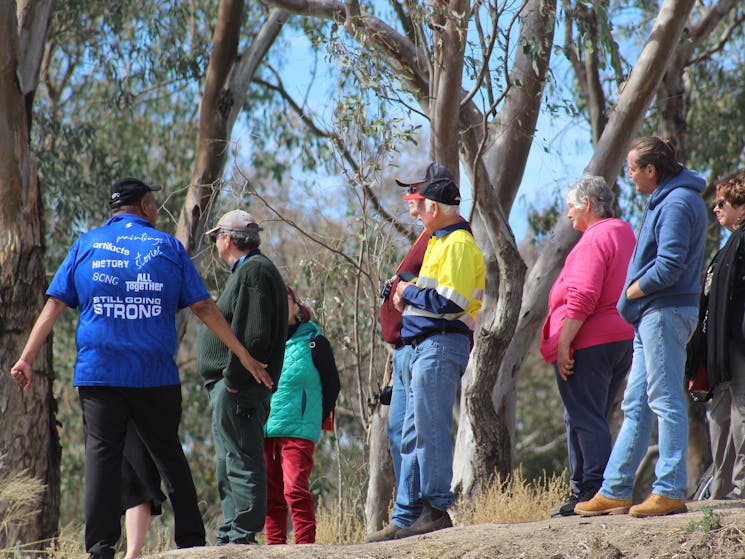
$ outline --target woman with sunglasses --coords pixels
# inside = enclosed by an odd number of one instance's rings
[[[725,244],[716,255],[707,271],[703,289],[700,321],[706,349],[706,366],[712,398],[709,410],[709,422],[714,470],[710,490],[710,499],[739,499],[745,497],[745,376],[745,199],[745,174],[741,173],[718,185],[716,199],[712,209],[720,225],[731,233]],[[689,359],[688,367],[693,366]]]

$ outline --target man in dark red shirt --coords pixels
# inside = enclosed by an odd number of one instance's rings
[[[419,495],[413,495],[405,480],[400,480],[401,456],[400,452],[403,421],[405,416],[410,376],[410,363],[413,350],[413,346],[403,344],[400,333],[403,314],[394,307],[392,295],[402,277],[408,281],[418,275],[431,234],[424,228],[407,254],[397,268],[396,273],[389,281],[390,293],[384,297],[380,307],[380,319],[383,338],[394,347],[393,362],[393,388],[390,405],[387,428],[396,484],[396,489],[399,496],[406,495],[409,506],[405,511],[399,511],[399,520],[409,526],[420,516],[422,507]],[[422,208],[424,197],[417,192],[433,181],[444,178],[452,179],[452,175],[447,168],[437,162],[429,162],[409,175],[396,178],[397,185],[407,188],[404,198],[407,202],[411,217],[416,218]],[[385,529],[369,536],[366,541],[382,541],[390,538]]]

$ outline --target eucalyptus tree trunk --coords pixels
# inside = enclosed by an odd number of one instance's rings
[[[0,534],[0,548],[12,547],[16,542],[28,543],[45,541],[57,533],[59,514],[60,448],[55,419],[56,406],[52,388],[53,378],[51,344],[47,343],[34,364],[34,381],[28,391],[22,391],[7,373],[19,356],[36,317],[43,305],[46,286],[41,198],[35,163],[30,151],[31,107],[37,85],[40,61],[53,1],[27,1],[19,3],[3,1],[0,5],[0,300],[0,340],[0,407],[3,419],[0,431],[0,473],[5,477],[23,471],[45,485],[41,503],[19,503],[23,506],[32,505],[31,514],[18,522],[12,522]],[[13,507],[5,494],[1,503],[0,518],[7,520]]]
[[[245,6],[244,0],[221,0],[212,43],[213,47],[208,64],[200,110],[196,160],[192,172],[190,184],[179,219],[176,235],[190,254],[198,245],[198,233],[205,227],[204,219],[220,188],[224,168],[230,147],[229,142],[234,124],[244,104],[249,85],[261,61],[276,38],[288,16],[286,11],[276,8],[271,11],[259,33],[245,52],[238,51]]]
[[[488,486],[494,476],[503,479],[511,472],[513,439],[510,424],[515,410],[517,370],[500,369],[518,320],[526,267],[517,250],[515,240],[506,219],[522,179],[541,104],[553,39],[556,2],[529,0],[522,10],[518,46],[508,82],[521,86],[509,88],[504,104],[495,118],[489,123],[475,121],[489,117],[477,112],[474,107],[463,107],[461,128],[466,132],[460,152],[474,186],[475,202],[473,230],[487,261],[487,286],[477,328],[475,344],[463,384],[460,418],[455,450],[453,487],[464,495],[471,495]],[[486,136],[477,134],[479,130],[486,130]],[[499,395],[495,406],[494,394]]]
[[[663,72],[676,48],[693,5],[693,0],[665,0],[660,8],[655,24],[623,89],[619,94],[617,103],[599,140],[594,153],[586,169],[587,173],[603,176],[610,184],[614,181],[620,170],[627,152],[626,148],[637,133],[646,112],[658,88]],[[514,378],[522,364],[526,354],[539,329],[546,312],[548,292],[559,272],[569,251],[579,237],[567,220],[560,220],[553,229],[539,258],[529,272],[525,286],[518,324],[513,338],[501,364],[500,378]],[[495,394],[495,408],[500,409],[509,406],[509,402]],[[510,434],[514,435],[515,418],[513,413],[508,425]]]
[[[369,479],[365,504],[366,528],[368,533],[376,532],[389,522],[389,511],[392,506],[395,493],[395,483],[387,433],[387,425],[389,406],[384,406],[378,403],[372,412],[370,417],[368,441],[370,459],[369,464]]]

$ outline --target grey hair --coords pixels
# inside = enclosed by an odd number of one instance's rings
[[[237,249],[242,250],[250,250],[258,248],[261,242],[258,228],[256,229],[251,228],[250,230],[238,232],[229,230],[224,230],[230,234],[231,238]]]
[[[426,211],[431,211],[435,205],[439,206],[440,212],[444,215],[454,215],[459,213],[459,205],[451,205],[440,203],[440,202],[428,199],[424,199]]]
[[[603,177],[591,175],[584,175],[582,178],[570,187],[567,193],[567,202],[576,207],[586,207],[585,199],[589,199],[592,207],[593,214],[601,218],[608,218],[614,216],[612,206],[615,197]]]

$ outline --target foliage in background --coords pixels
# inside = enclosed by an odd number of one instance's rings
[[[149,3],[146,18],[140,1],[124,1],[112,6],[89,0],[75,0],[57,4],[50,27],[41,75],[41,86],[34,105],[34,137],[31,143],[39,160],[39,174],[45,196],[50,260],[52,264],[59,262],[66,248],[79,233],[103,222],[108,216],[108,186],[113,179],[123,175],[134,175],[163,185],[168,194],[177,193],[188,181],[188,170],[194,156],[199,88],[209,46],[212,2],[169,2]],[[176,211],[184,198],[177,195],[168,200],[170,211]]]
[[[402,118],[417,113],[400,105],[387,104],[399,91],[373,57],[363,57],[335,23],[315,23],[312,18],[292,18],[290,30],[307,35],[313,47],[309,71],[325,83],[327,97],[338,101],[328,113],[315,112],[307,92],[298,92],[282,82],[281,68],[286,64],[295,35],[282,37],[245,103],[244,130],[230,147],[235,165],[227,170],[214,215],[237,206],[248,208],[266,224],[264,247],[301,295],[314,301],[313,307],[336,352],[343,376],[338,444],[319,448],[317,492],[325,500],[341,493],[343,506],[361,507],[366,471],[364,458],[367,405],[382,374],[384,354],[377,330],[377,286],[392,272],[407,244],[389,225],[377,221],[359,184],[375,185],[387,207],[400,207],[400,192],[383,169],[396,162],[387,155],[416,140]],[[130,172],[166,185],[160,227],[170,231],[193,160],[198,98],[211,32],[215,3],[150,3],[144,18],[141,2],[121,2],[112,7],[90,0],[58,3],[35,114],[35,146],[46,196],[49,270],[53,270],[78,232],[99,224],[109,215],[105,202],[109,180]],[[744,49],[733,48],[711,66],[696,66],[691,111],[692,161],[701,168],[726,169],[737,153],[743,103],[738,71]],[[528,375],[520,379],[517,454],[527,480],[537,478],[544,471],[560,473],[565,461],[560,402],[553,375],[533,351],[526,364]],[[194,368],[193,330],[186,337],[178,357],[184,380],[184,419],[182,431],[206,518],[214,518],[217,503],[207,401]],[[63,451],[63,513],[68,521],[83,516],[79,503],[82,474],[82,439],[77,398],[71,387],[74,318],[68,318],[57,327],[56,351]],[[216,295],[226,274],[205,244],[200,253],[203,275]],[[259,3],[248,3],[246,41],[258,27],[265,10]],[[546,209],[544,229],[563,217],[563,194],[558,193],[559,207]],[[610,63],[604,83],[612,106],[616,70]],[[625,187],[623,208],[638,207],[641,199]],[[322,66],[331,60],[340,64],[329,80]],[[721,121],[711,117],[712,98],[723,115]],[[426,158],[426,141],[418,141],[419,156]],[[550,406],[525,405],[539,397]],[[624,41],[640,36],[636,25]],[[580,102],[571,114],[582,115],[585,108]],[[604,52],[611,53],[613,44],[604,38]],[[611,7],[619,10],[634,2],[620,2]],[[306,134],[309,123],[321,133]],[[466,70],[473,76],[473,59]],[[565,99],[556,107],[571,106]]]

